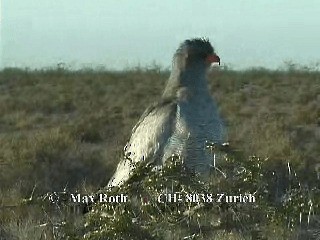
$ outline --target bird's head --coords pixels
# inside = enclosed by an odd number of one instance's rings
[[[210,43],[208,39],[202,38],[195,38],[193,39],[185,40],[179,47],[175,54],[174,59],[174,63],[178,68],[182,70],[189,67],[195,66],[196,64],[200,64],[207,67],[214,63],[218,63],[220,66],[220,60],[219,56],[215,53],[214,49]]]
[[[195,38],[193,39],[185,40],[179,47],[176,51],[173,58],[173,63],[172,70],[165,89],[163,95],[165,97],[182,96],[187,94],[180,94],[184,91],[183,88],[188,90],[187,95],[191,93],[200,92],[207,89],[207,85],[206,74],[211,64],[216,63],[220,63],[220,59],[216,53],[215,53],[214,49],[208,40],[203,38]]]

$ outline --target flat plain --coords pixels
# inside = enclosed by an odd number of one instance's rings
[[[37,226],[49,221],[40,208],[34,207],[30,209],[14,209],[23,200],[33,195],[40,195],[50,192],[64,190],[86,192],[95,191],[107,183],[121,157],[123,148],[131,133],[131,130],[147,106],[161,96],[169,71],[155,67],[150,69],[130,69],[119,72],[114,71],[85,69],[74,71],[59,67],[50,69],[31,70],[10,68],[0,71],[0,238],[9,239],[40,239],[44,232],[29,226]],[[219,106],[221,114],[226,122],[230,144],[246,156],[258,156],[269,161],[270,166],[285,165],[289,163],[293,170],[298,173],[304,184],[317,185],[320,177],[320,72],[298,67],[281,70],[253,69],[239,71],[228,69],[216,69],[208,76],[210,89]],[[239,239],[237,238],[224,238],[220,239]]]

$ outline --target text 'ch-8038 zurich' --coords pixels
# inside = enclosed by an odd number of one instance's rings
[[[125,156],[129,156],[130,159],[125,158],[120,161],[115,173],[108,183],[108,186],[119,186],[129,179],[134,169],[133,163],[137,163],[141,161],[156,161],[155,164],[161,166],[171,155],[177,155],[182,158],[186,168],[204,175],[208,174],[212,161],[212,155],[205,147],[207,141],[219,143],[224,143],[226,134],[224,124],[218,113],[218,107],[209,92],[206,75],[212,63],[216,62],[220,64],[220,59],[215,52],[213,47],[207,39],[195,39],[185,40],[176,51],[173,58],[172,70],[161,99],[146,109],[138,122],[132,130],[132,134],[125,148]]]

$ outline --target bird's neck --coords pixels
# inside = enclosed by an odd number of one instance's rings
[[[164,97],[172,97],[176,96],[179,89],[184,88],[193,93],[193,95],[196,94],[201,94],[205,91],[207,91],[206,66],[202,64],[193,64],[192,66],[188,66],[184,69],[173,69],[170,76],[166,87],[163,94]]]

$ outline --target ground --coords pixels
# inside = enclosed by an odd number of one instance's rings
[[[32,193],[39,196],[49,192],[63,190],[85,192],[95,191],[107,183],[120,159],[124,145],[131,134],[131,130],[146,107],[160,97],[170,72],[156,67],[149,69],[132,69],[119,72],[87,69],[73,71],[58,67],[51,69],[32,70],[20,69],[5,69],[0,72],[0,224],[0,238],[15,239],[39,239],[43,231],[30,230],[30,226],[38,226],[47,222],[50,214],[44,215],[41,209],[35,206],[20,207],[21,200],[30,197]],[[316,185],[317,173],[319,182],[320,130],[320,72],[297,67],[280,70],[253,69],[241,71],[226,69],[217,69],[210,74],[209,83],[212,94],[220,107],[220,111],[227,124],[230,144],[247,156],[255,155],[265,159],[270,159],[270,165],[289,164],[300,175],[302,183]]]

